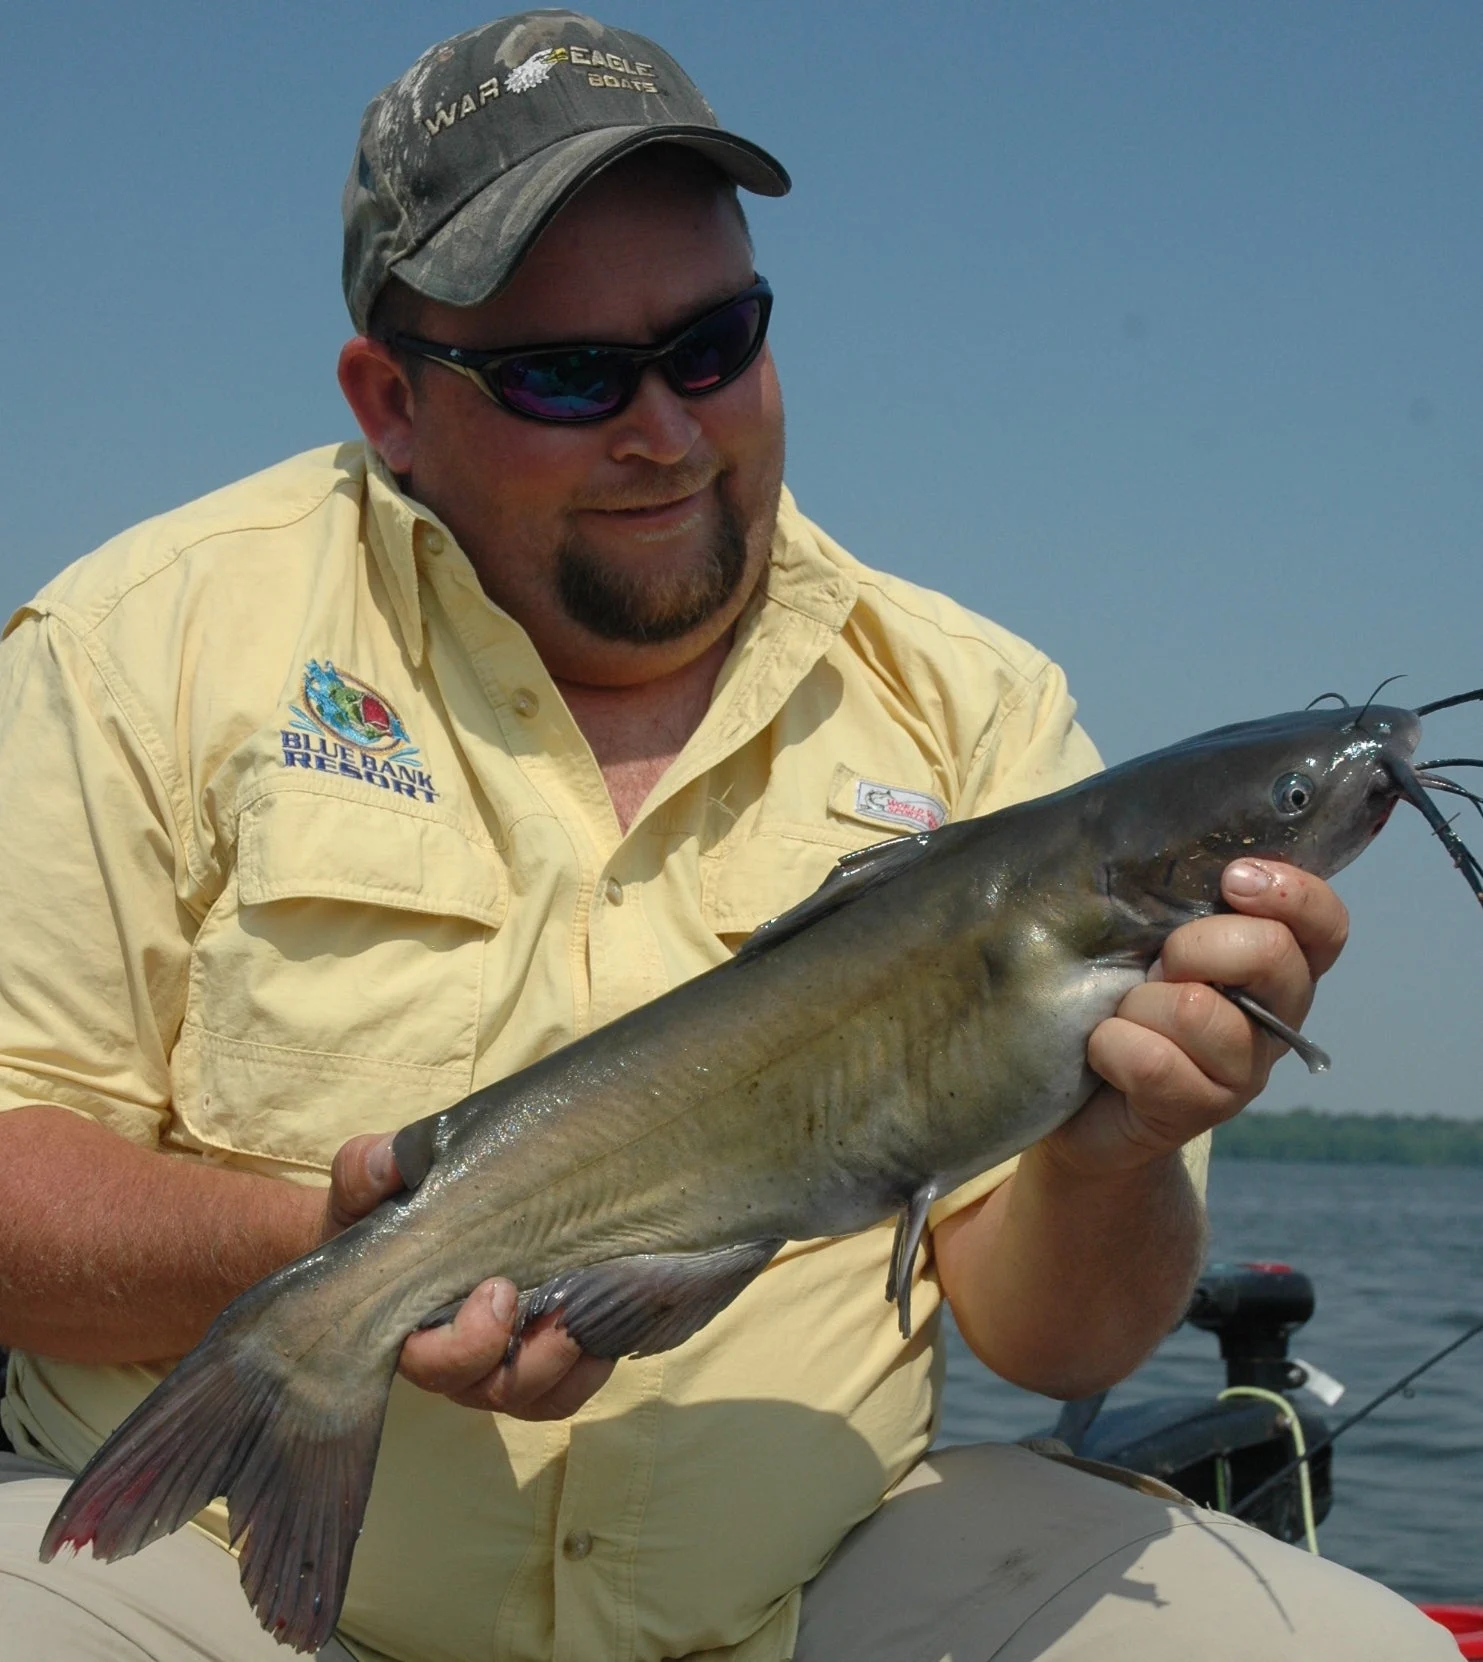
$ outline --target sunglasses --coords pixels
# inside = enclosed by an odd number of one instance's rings
[[[387,337],[387,345],[442,364],[469,378],[502,408],[525,418],[554,424],[604,421],[622,411],[636,395],[644,370],[656,366],[676,393],[695,398],[730,384],[752,364],[765,340],[773,298],[769,284],[761,277],[750,287],[691,322],[667,340],[651,347],[597,344],[519,347],[485,352],[394,333]]]

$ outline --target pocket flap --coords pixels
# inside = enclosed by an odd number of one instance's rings
[[[461,918],[496,928],[504,919],[507,901],[506,871],[492,843],[477,842],[453,824],[385,806],[374,799],[353,801],[318,791],[280,789],[260,796],[242,810],[239,826],[238,893],[244,906],[307,898],[339,900]]]
[[[702,859],[701,911],[709,928],[719,936],[744,936],[801,901],[817,889],[849,848],[816,840],[775,835],[755,835],[723,854]]]

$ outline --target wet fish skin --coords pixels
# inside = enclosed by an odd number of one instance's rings
[[[44,1559],[68,1543],[110,1558],[136,1551],[226,1493],[246,1592],[267,1628],[300,1650],[322,1646],[337,1620],[402,1341],[495,1272],[520,1287],[522,1320],[553,1308],[587,1351],[604,1356],[651,1353],[682,1342],[755,1278],[784,1240],[838,1235],[900,1217],[890,1285],[905,1315],[912,1265],[930,1199],[1047,1134],[1080,1106],[1098,1083],[1084,1061],[1088,1034],[1145,974],[1171,929],[1218,907],[1221,870],[1242,853],[1268,854],[1326,876],[1354,858],[1382,826],[1397,796],[1393,765],[1411,756],[1420,728],[1410,711],[1307,710],[1206,734],[1035,801],[846,857],[816,895],[758,932],[733,960],[397,1136],[395,1152],[409,1191],[232,1302],[201,1342],[99,1450],[62,1502],[43,1539]],[[1292,775],[1308,780],[1312,798],[1299,813],[1278,812],[1273,791]]]

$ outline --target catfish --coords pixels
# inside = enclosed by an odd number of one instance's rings
[[[1238,856],[1269,856],[1326,878],[1363,852],[1402,797],[1419,806],[1482,901],[1483,872],[1426,793],[1470,791],[1412,762],[1422,715],[1457,698],[1420,709],[1342,703],[1218,729],[1110,769],[1055,794],[845,855],[814,894],[752,935],[732,959],[397,1135],[393,1149],[407,1188],[344,1232],[245,1291],[102,1446],[73,1483],[46,1530],[40,1556],[89,1545],[104,1560],[136,1552],[225,1494],[245,1592],[266,1629],[297,1650],[316,1651],[335,1629],[370,1488],[390,1385],[407,1335],[444,1318],[489,1274],[509,1276],[520,1290],[517,1327],[551,1311],[586,1352],[606,1359],[653,1354],[682,1344],[756,1279],[785,1241],[838,1236],[897,1219],[886,1294],[909,1336],[911,1275],[933,1200],[1058,1128],[1100,1084],[1086,1061],[1088,1035],[1148,973],[1172,929],[1219,909],[1222,868]],[[1220,989],[1318,1069],[1328,1059],[1239,988]]]

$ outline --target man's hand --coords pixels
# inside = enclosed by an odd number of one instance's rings
[[[1286,1048],[1258,1027],[1215,986],[1241,987],[1290,1026],[1298,1027],[1309,1009],[1316,980],[1335,962],[1348,934],[1348,912],[1328,884],[1288,865],[1246,859],[1226,868],[1221,891],[1234,912],[1193,921],[1170,934],[1150,980],[1130,990],[1115,1015],[1098,1026],[1088,1043],[1089,1064],[1107,1083],[1072,1120],[1047,1139],[1047,1153],[1082,1176],[1126,1171],[1159,1158],[1237,1113],[1264,1089],[1271,1066]]]
[[[1210,983],[1241,987],[1290,1025],[1299,1025],[1311,1001],[1315,979],[1336,959],[1347,933],[1346,911],[1326,883],[1276,862],[1246,860],[1225,872],[1222,891],[1235,912],[1190,922],[1168,936],[1155,977],[1133,989],[1091,1036],[1088,1060],[1107,1083],[1059,1130],[1024,1152],[1015,1175],[984,1199],[944,1220],[932,1233],[939,1278],[967,1343],[992,1369],[1025,1388],[1063,1397],[1085,1396],[1126,1376],[1179,1320],[1204,1251],[1203,1210],[1178,1151],[1186,1142],[1239,1111],[1258,1094],[1281,1047]],[[1242,867],[1257,875],[1254,893],[1240,883]]]
[[[611,1375],[614,1363],[585,1355],[553,1318],[545,1316],[525,1329],[514,1361],[505,1362],[516,1311],[516,1288],[508,1279],[492,1278],[475,1287],[450,1324],[413,1333],[403,1346],[398,1370],[412,1383],[469,1408],[500,1412],[528,1420],[561,1419],[577,1411]],[[323,1229],[324,1240],[340,1232],[404,1187],[392,1153],[393,1134],[356,1136],[341,1147],[333,1163]]]

